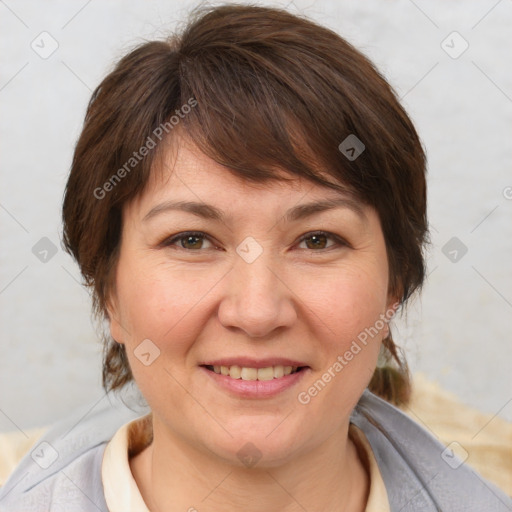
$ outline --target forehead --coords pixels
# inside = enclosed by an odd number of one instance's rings
[[[364,205],[355,195],[348,192],[340,192],[278,168],[273,169],[275,176],[287,178],[285,182],[277,179],[257,183],[244,178],[204,154],[189,138],[175,136],[163,149],[153,171],[147,186],[142,194],[133,201],[135,209],[145,214],[157,205],[174,200],[200,203],[217,204],[224,210],[236,210],[240,212],[257,211],[262,204],[280,210],[279,206],[291,206],[300,202],[321,202],[345,200],[353,209],[363,213]],[[210,217],[218,216],[216,212],[212,211]]]
[[[274,175],[285,177],[291,181],[286,182],[274,180],[260,183],[253,182],[238,175],[234,172],[230,172],[229,168],[217,162],[201,151],[195,143],[188,137],[179,136],[173,138],[170,144],[166,145],[157,164],[152,173],[150,183],[153,187],[153,193],[167,189],[176,191],[192,186],[201,187],[212,192],[219,193],[218,189],[227,186],[227,193],[235,189],[241,193],[245,192],[249,194],[258,191],[268,191],[283,192],[290,190],[300,191],[313,185],[302,178],[280,169],[274,168]]]

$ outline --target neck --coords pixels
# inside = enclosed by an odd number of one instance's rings
[[[132,472],[143,498],[151,512],[198,511],[229,511],[266,512],[270,510],[280,510],[284,512],[302,512],[306,510],[361,512],[365,510],[369,489],[369,477],[353,443],[348,436],[348,425],[336,432],[321,445],[286,462],[272,467],[257,467],[247,468],[233,465],[209,453],[202,452],[185,441],[168,434],[159,423],[154,421],[154,436],[152,444],[130,461]]]

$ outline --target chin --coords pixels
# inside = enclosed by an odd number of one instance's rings
[[[208,450],[231,465],[242,467],[259,469],[279,466],[291,460],[307,441],[302,439],[304,432],[300,433],[294,424],[293,420],[284,415],[278,418],[274,416],[258,417],[240,417],[234,422],[226,422],[226,430],[232,435],[226,434],[216,439],[212,437],[202,440]]]
[[[271,442],[260,439],[255,439],[251,440],[246,437],[231,439],[225,446],[217,444],[210,448],[218,457],[224,460],[227,464],[250,470],[258,470],[279,467],[293,459],[294,456],[293,447],[289,446],[279,442]]]

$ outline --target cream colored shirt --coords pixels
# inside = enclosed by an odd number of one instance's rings
[[[109,512],[149,512],[131,472],[129,461],[130,456],[139,452],[150,442],[151,432],[151,414],[132,421],[122,426],[116,433],[107,445],[104,454],[101,471],[105,497]],[[370,445],[362,431],[354,425],[350,424],[349,435],[353,441],[366,452],[369,464],[370,480],[370,491],[365,512],[390,512],[390,508],[386,489],[379,469]]]

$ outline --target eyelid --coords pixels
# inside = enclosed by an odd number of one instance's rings
[[[315,235],[322,235],[335,241],[336,245],[326,248],[317,250],[303,249],[310,252],[324,252],[336,247],[344,247],[342,246],[350,247],[350,244],[340,236],[327,231],[317,230],[309,231],[300,237],[297,244]],[[213,238],[201,231],[184,231],[166,238],[160,243],[159,242],[158,247],[173,247],[175,242],[190,236],[206,239],[211,243],[215,245]],[[202,252],[202,249],[194,250],[189,250],[176,246],[177,248],[187,252]]]

